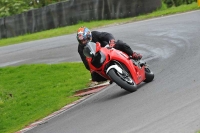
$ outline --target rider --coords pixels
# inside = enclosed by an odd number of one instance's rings
[[[140,60],[142,57],[142,55],[138,53],[132,51],[132,50],[129,45],[120,40],[115,41],[115,39],[111,33],[95,31],[90,31],[88,28],[84,27],[80,27],[77,32],[77,39],[79,43],[78,48],[78,52],[86,68],[86,69],[90,70],[88,63],[84,54],[83,53],[84,46],[86,45],[88,41],[95,42],[93,43],[99,42],[103,48],[104,47],[107,45],[109,45],[109,47],[112,47],[116,49],[120,50],[124,52],[130,56],[132,56],[132,58],[136,60]],[[91,72],[92,81],[90,85],[91,86],[98,84],[98,82],[106,81],[108,80],[98,74],[94,72],[92,74]]]

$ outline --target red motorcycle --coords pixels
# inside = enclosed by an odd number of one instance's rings
[[[134,60],[124,52],[108,47],[101,47],[100,43],[98,43],[88,42],[84,48],[83,52],[88,62],[90,69],[91,72],[95,72],[99,74],[112,82],[114,82],[122,88],[130,92],[133,92],[137,90],[137,85],[141,83],[142,82],[147,82],[145,83],[151,82],[154,78],[154,74],[149,68],[145,62],[141,60]]]

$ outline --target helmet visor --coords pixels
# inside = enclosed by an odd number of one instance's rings
[[[89,40],[83,39],[78,41],[80,42],[79,43],[83,45],[86,45],[88,41]]]

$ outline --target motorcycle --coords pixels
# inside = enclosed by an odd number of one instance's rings
[[[145,62],[141,60],[136,60],[132,59],[132,57],[127,55],[127,54],[114,48],[108,47],[101,47],[100,43],[88,42],[85,47],[84,46],[83,52],[86,57],[86,59],[88,62],[90,69],[91,72],[95,72],[99,74],[112,82],[114,82],[119,86],[124,89],[130,92],[133,92],[137,90],[139,84],[143,82],[147,83],[152,81],[154,78],[154,74],[149,68]]]

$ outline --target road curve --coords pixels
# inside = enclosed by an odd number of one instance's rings
[[[111,32],[115,35],[116,39],[120,39],[127,43],[136,51],[141,53],[155,74],[155,80],[150,83],[141,85],[137,91],[133,93],[129,93],[114,84],[110,85],[105,89],[91,96],[82,102],[74,106],[58,116],[42,124],[31,130],[27,131],[29,133],[101,133],[186,133],[194,133],[200,129],[200,48],[200,10],[163,17],[108,27],[98,29],[98,30]],[[56,63],[66,61],[80,61],[77,51],[77,46],[75,38],[75,34],[63,36],[10,46],[0,48],[0,66],[15,65],[26,63]]]

